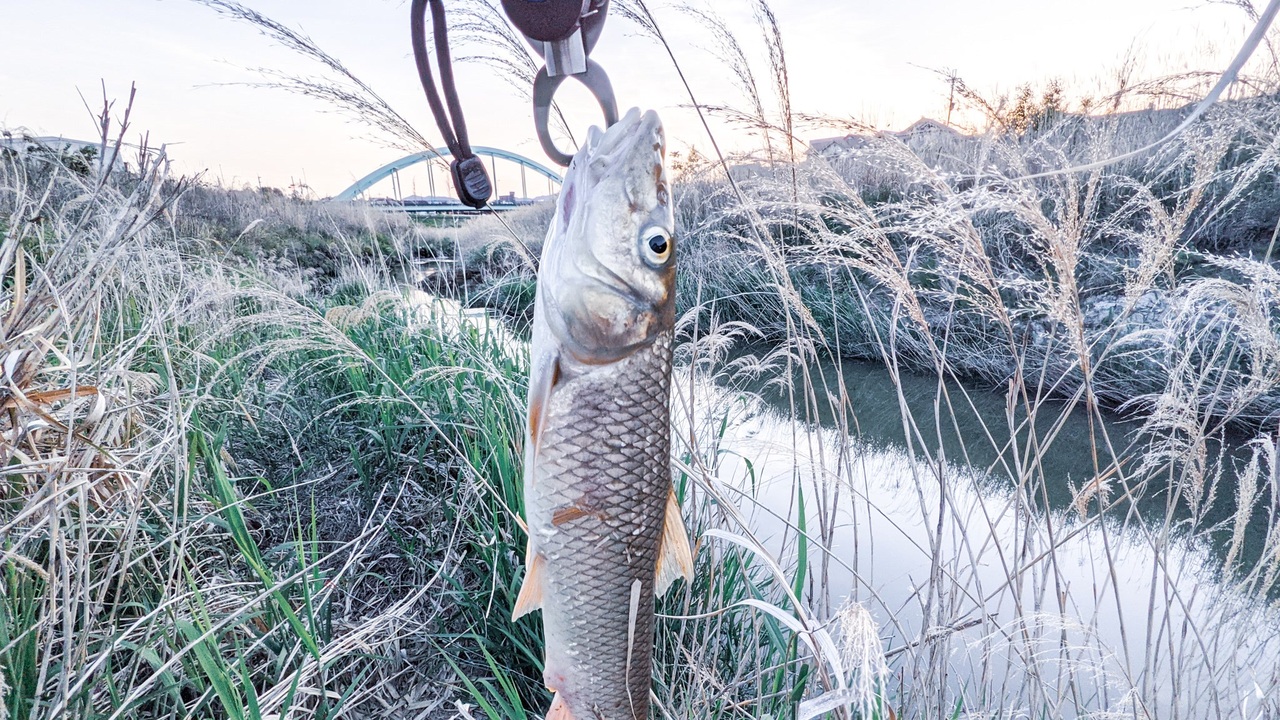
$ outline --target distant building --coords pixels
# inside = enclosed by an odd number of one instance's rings
[[[929,141],[957,139],[966,137],[953,128],[933,119],[923,117],[901,131],[881,131],[871,134],[853,134],[837,137],[816,139],[808,142],[812,151],[828,157],[835,156],[847,151],[865,148],[874,138],[897,137],[905,142],[918,141]]]
[[[928,118],[922,117],[907,128],[892,134],[902,138],[931,137],[938,136],[952,138],[958,138],[962,136],[957,130],[941,122]]]
[[[450,196],[423,196],[414,194],[407,196],[402,199],[401,204],[406,205],[450,205],[458,203],[457,198]]]
[[[33,136],[25,134],[14,135],[7,132],[0,134],[0,147],[9,148],[21,153],[43,150],[58,153],[78,152],[84,150],[96,152],[100,149],[100,143],[77,140],[56,136]]]
[[[808,142],[811,151],[826,156],[837,155],[844,151],[860,149],[867,145],[872,136],[851,134],[843,136],[815,139]]]
[[[766,165],[758,162],[736,164],[730,167],[729,171],[734,180],[741,181],[763,175],[767,175],[769,171]]]

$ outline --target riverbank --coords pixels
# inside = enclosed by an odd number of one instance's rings
[[[1178,699],[1180,713],[1201,718],[1214,706],[1278,709],[1241,695],[1238,668],[1271,666],[1266,644],[1208,648],[1169,637],[1231,637],[1256,604],[1192,614],[1185,596],[1263,600],[1280,579],[1280,533],[1273,437],[1250,429],[1239,455],[1215,450],[1228,425],[1251,428],[1246,407],[1274,391],[1263,323],[1272,301],[1263,261],[1220,257],[1197,271],[1142,258],[1103,277],[1083,270],[1116,260],[1089,242],[1072,250],[1069,218],[1003,236],[991,192],[1031,219],[1058,217],[1005,184],[943,186],[897,198],[833,194],[843,170],[815,163],[754,170],[733,189],[708,166],[690,166],[675,188],[682,229],[678,381],[673,401],[676,480],[689,527],[699,536],[696,579],[663,602],[654,695],[672,717],[779,717],[851,697],[867,717],[1126,712],[1168,700],[1164,688],[1191,683],[1203,692]],[[0,593],[0,662],[6,707],[20,716],[331,717],[345,715],[522,718],[545,706],[536,618],[509,621],[522,563],[519,468],[527,361],[518,342],[400,287],[404,279],[500,312],[517,332],[532,300],[533,276],[505,227],[482,218],[448,235],[359,208],[203,188],[205,203],[229,207],[216,232],[184,215],[185,186],[159,169],[98,179],[49,157],[34,164],[4,156],[0,169],[6,422],[0,445],[10,458],[2,500],[6,583]],[[1102,406],[1141,403],[1140,445],[1124,442]],[[550,208],[505,217],[535,251]],[[1121,377],[1120,391],[1150,379],[1152,394],[1108,391],[1109,372],[1150,362],[1152,370]],[[1183,326],[1144,299],[1150,292],[1185,298]],[[826,355],[875,358],[873,374],[835,371]],[[910,578],[873,570],[897,564],[891,546],[910,554]],[[1130,596],[1124,579],[1140,566],[1146,598]],[[1097,310],[1146,286],[1115,313]],[[757,394],[771,400],[775,417],[764,423]],[[1270,697],[1280,680],[1255,677]]]
[[[975,378],[998,388],[1014,380],[1053,396],[1073,398],[1171,425],[1270,427],[1280,416],[1280,283],[1273,243],[1280,203],[1276,156],[1267,150],[1276,134],[1279,100],[1267,97],[1220,106],[1178,138],[1143,156],[1091,172],[1018,180],[1019,176],[1070,166],[1139,146],[1164,130],[1141,116],[1089,122],[1067,121],[1024,135],[987,135],[948,148],[923,140],[915,146],[892,137],[870,139],[860,149],[798,162],[738,160],[731,185],[716,163],[685,163],[673,186],[680,236],[680,310],[690,333],[739,332],[749,340],[895,364],[905,369]],[[487,218],[457,230],[435,232],[444,256],[425,277],[431,288],[516,318],[527,318],[532,299],[532,271],[519,260],[510,230]],[[517,237],[536,251],[552,208],[538,207],[509,218]]]
[[[408,226],[370,213],[361,220],[374,230],[360,235],[355,210],[245,193],[192,187],[164,174],[164,157],[153,151],[138,172],[116,168],[101,178],[54,155],[0,158],[0,216],[5,418],[0,443],[7,465],[0,488],[0,536],[5,537],[0,612],[0,715],[11,718],[169,717],[200,718],[338,717],[418,704],[420,711],[473,700],[461,677],[488,670],[485,655],[501,657],[505,672],[535,676],[535,660],[511,647],[536,641],[531,628],[484,622],[494,602],[515,590],[491,579],[516,576],[517,525],[523,365],[493,338],[422,320],[392,289],[387,267],[352,251],[349,265],[304,267],[244,250],[262,237],[302,237],[329,259],[342,252],[337,238],[371,249]],[[186,215],[213,199],[234,213]]]
[[[11,718],[164,716],[178,718],[531,717],[551,700],[541,681],[541,636],[536,618],[510,619],[523,568],[521,460],[528,358],[506,333],[444,303],[427,302],[396,280],[416,258],[420,229],[395,215],[251,191],[230,192],[168,177],[158,151],[137,172],[115,167],[103,177],[56,154],[0,155],[0,258],[4,417],[0,442],[8,466],[0,483],[0,573],[0,715]],[[736,703],[758,715],[787,712],[808,690],[808,666],[777,622],[766,636],[745,613],[709,624],[719,634],[685,633],[659,650],[659,700],[684,715],[701,716],[711,694],[685,692],[708,678],[740,674]],[[752,571],[752,585],[719,571],[749,554],[731,551],[699,558],[697,586],[668,601],[666,612],[710,611],[719,600],[769,590],[776,581]],[[710,664],[685,662],[688,652],[713,645],[722,654]],[[766,671],[772,692],[757,692]]]

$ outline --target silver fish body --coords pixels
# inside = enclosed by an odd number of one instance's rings
[[[525,502],[529,539],[525,578],[515,615],[541,607],[546,647],[544,681],[557,695],[546,718],[586,720],[638,720],[648,717],[655,597],[678,576],[690,576],[693,562],[671,485],[669,407],[675,286],[673,223],[663,161],[664,141],[657,114],[632,111],[603,134],[594,129],[569,169],[543,252],[534,315],[528,437],[525,460]]]

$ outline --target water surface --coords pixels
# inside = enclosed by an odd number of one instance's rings
[[[1222,569],[1230,527],[1210,534],[1188,527],[1189,512],[1170,508],[1164,485],[1134,474],[1148,443],[1137,422],[1086,410],[1058,400],[1027,403],[1016,395],[922,377],[902,374],[897,382],[883,366],[832,362],[813,369],[811,376],[825,397],[807,402],[783,384],[756,384],[761,400],[742,401],[739,394],[707,383],[696,394],[704,434],[722,434],[719,479],[736,488],[753,530],[783,559],[794,561],[799,496],[804,495],[808,533],[829,551],[827,556],[810,546],[809,604],[829,617],[851,600],[866,605],[878,623],[897,675],[939,692],[907,698],[917,716],[951,715],[955,708],[1013,716],[1081,717],[1109,712],[1119,717],[1267,717],[1280,712],[1280,617],[1264,598],[1238,586],[1241,573]],[[1234,513],[1233,473],[1247,452],[1229,441],[1220,458],[1226,469],[1204,519],[1210,523]],[[1255,522],[1237,559],[1263,560],[1265,527]],[[1101,473],[1108,500],[1122,500],[1099,519],[1096,493],[1079,496]],[[1124,499],[1125,484],[1142,498]],[[794,414],[817,422],[791,422]]]

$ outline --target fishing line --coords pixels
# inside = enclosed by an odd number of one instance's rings
[[[1020,176],[1012,179],[1019,180],[1036,179],[1099,169],[1148,152],[1168,142],[1182,133],[1216,103],[1224,91],[1235,82],[1240,71],[1255,51],[1280,10],[1280,0],[1271,0],[1267,7],[1260,16],[1254,28],[1231,63],[1207,95],[1178,126],[1161,138],[1148,145],[1108,159],[1082,165],[1056,170]]]
[[[411,39],[417,71],[436,124],[452,156],[449,161],[436,151],[436,158],[449,168],[459,200],[464,204],[477,209],[488,209],[507,231],[518,245],[525,260],[536,273],[538,268],[537,259],[524,241],[501,217],[488,201],[492,193],[492,183],[481,161],[472,150],[453,74],[447,35],[448,28],[443,3],[439,0],[413,0],[411,7]],[[429,7],[431,13],[433,37],[441,88],[437,89],[427,52],[426,31],[426,15]]]
[[[685,75],[671,48],[644,0],[636,0],[636,4],[644,13],[653,30],[654,35],[664,47],[697,113],[725,175],[740,203],[746,208],[746,201],[730,171],[724,156],[705,116],[702,106],[697,100]],[[758,242],[763,242],[753,222],[751,226]]]
[[[492,214],[504,227],[520,247],[525,259],[536,274],[539,268],[538,258],[519,235],[507,224],[500,213],[490,205],[485,206]]]

